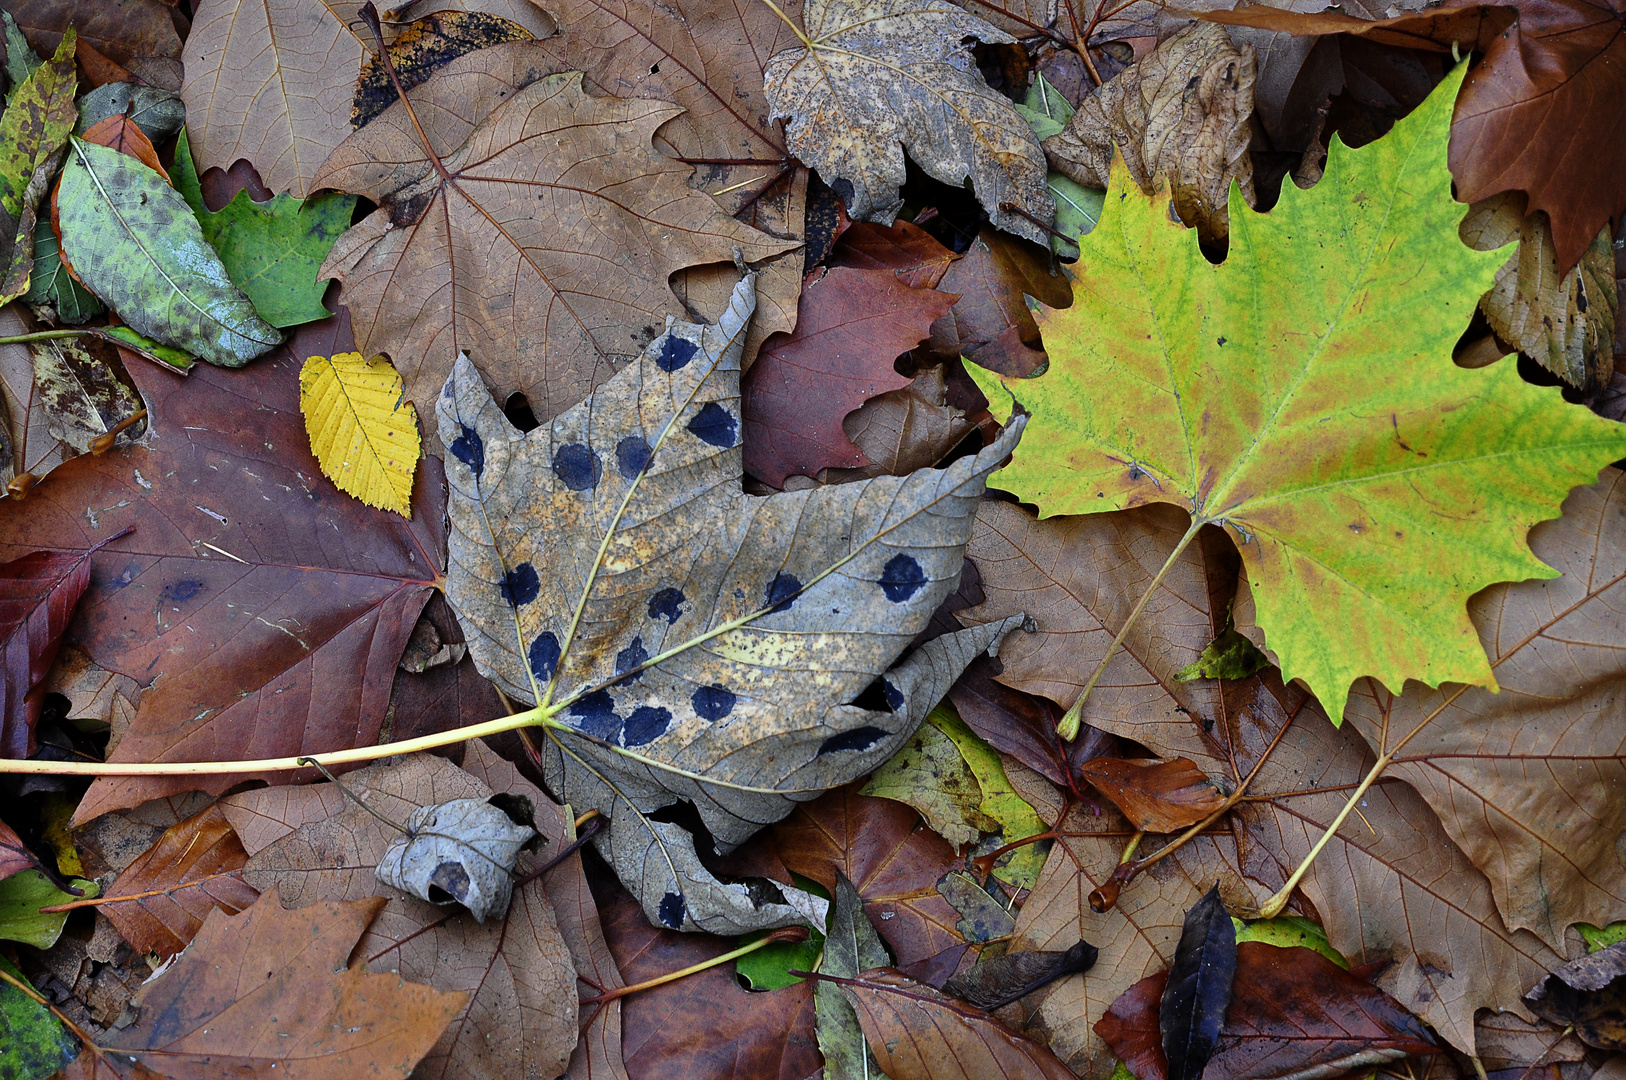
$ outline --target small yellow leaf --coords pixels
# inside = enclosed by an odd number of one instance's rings
[[[410,518],[410,500],[414,471],[421,447],[414,405],[402,400],[402,378],[382,355],[366,360],[357,353],[341,353],[331,357],[309,356],[300,373],[300,404],[313,451],[324,474],[342,490],[375,507],[391,510]]]

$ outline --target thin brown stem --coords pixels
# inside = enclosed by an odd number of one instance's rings
[[[1013,202],[1006,201],[999,204],[999,209],[1008,213],[1014,213],[1059,239],[1070,245],[1077,245],[1076,239],[1044,222]]]
[[[382,35],[378,11],[372,1],[368,0],[360,9],[358,14],[374,36],[378,49],[378,56],[433,166],[445,182],[451,183],[452,177],[435,151],[416,113],[404,87],[399,78]]]
[[[60,913],[86,907],[92,907],[125,902],[132,902],[163,895],[169,895],[206,884],[212,881],[237,875],[241,873],[240,869],[218,872],[194,880],[163,888],[131,894],[83,899],[71,902],[44,906],[37,909],[41,913]]]
[[[581,1004],[600,1004],[675,981],[717,966],[763,948],[770,944],[805,941],[809,935],[806,927],[787,927],[775,931],[758,940],[702,962],[656,978],[606,991],[594,997],[582,999]]]

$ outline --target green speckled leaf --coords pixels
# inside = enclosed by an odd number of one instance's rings
[[[61,262],[59,242],[48,218],[36,220],[33,242],[33,266],[29,289],[22,299],[29,304],[48,305],[56,311],[58,321],[69,326],[81,325],[105,311],[100,302],[71,277]]]
[[[54,1074],[78,1054],[78,1041],[47,1008],[9,983],[0,982],[0,1080],[41,1080]],[[17,979],[23,980],[22,972],[0,955],[0,969]]]
[[[33,264],[33,242],[37,211],[60,161],[63,145],[73,127],[76,111],[74,100],[76,78],[73,30],[69,29],[51,60],[38,65],[10,94],[5,112],[0,115],[0,210],[5,211],[0,217],[6,235],[0,235],[0,303],[5,303],[28,292]]]
[[[192,208],[206,238],[219,255],[232,281],[244,291],[261,317],[275,327],[287,327],[327,318],[331,314],[321,302],[328,280],[317,274],[337,238],[349,227],[357,197],[333,191],[303,201],[283,193],[262,204],[252,201],[247,190],[241,191],[219,212],[210,212],[204,201],[185,130],[178,139],[173,172],[175,185]]]
[[[1558,516],[1565,494],[1626,453],[1626,428],[1521,380],[1511,362],[1471,371],[1452,364],[1452,349],[1507,253],[1472,251],[1457,236],[1466,207],[1453,201],[1447,157],[1452,105],[1464,68],[1460,67],[1384,138],[1353,151],[1334,139],[1323,180],[1307,191],[1288,184],[1271,212],[1255,213],[1232,191],[1229,255],[1219,267],[1204,258],[1195,235],[1170,220],[1167,192],[1148,198],[1115,166],[1101,223],[1081,243],[1072,307],[1039,318],[1051,364],[1044,377],[1004,383],[1030,413],[1033,430],[1000,483],[1046,515],[1094,513],[1165,501],[1229,530],[1240,549],[1266,641],[1287,680],[1303,679],[1338,723],[1355,679],[1369,675],[1397,693],[1404,682],[1496,684],[1465,604],[1470,596],[1495,582],[1555,575],[1525,543],[1532,524]],[[998,409],[1012,400],[992,374],[974,373]]]
[[[72,138],[58,197],[58,216],[65,253],[83,283],[140,333],[222,367],[240,367],[280,343],[283,335],[256,314],[250,301],[232,282],[183,197],[146,165],[117,151]]]
[[[721,883],[700,865],[687,830],[645,816],[684,799],[693,804],[723,851],[818,793],[862,776],[893,755],[974,655],[997,645],[1022,617],[939,637],[899,659],[958,578],[983,482],[1020,438],[1020,421],[980,454],[937,470],[757,498],[741,491],[739,368],[745,333],[755,306],[755,275],[745,277],[717,327],[675,321],[631,364],[584,402],[526,434],[509,424],[470,361],[460,358],[438,402],[438,433],[445,445],[451,530],[447,589],[480,670],[514,700],[547,698],[566,731],[547,730],[542,759],[551,788],[578,810],[599,808],[612,822],[595,840],[651,919],[669,927],[731,933],[822,920],[823,901],[786,886],[787,903],[755,902],[745,886]],[[615,747],[640,753],[666,770],[629,759]]]

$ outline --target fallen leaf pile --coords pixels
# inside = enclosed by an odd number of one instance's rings
[[[1617,0],[1310,1],[724,0],[0,0],[0,1080],[252,1076],[584,1080],[1624,1080],[1626,1073],[1626,383],[1626,14]]]

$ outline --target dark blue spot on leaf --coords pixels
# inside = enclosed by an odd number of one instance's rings
[[[205,586],[202,582],[190,580],[180,580],[164,587],[161,594],[165,601],[178,604],[187,602],[205,590]]]
[[[633,435],[619,441],[616,448],[617,464],[621,476],[627,479],[632,479],[639,475],[647,465],[653,452],[646,440],[641,436]]]
[[[500,588],[504,599],[512,605],[517,606],[532,602],[539,594],[539,579],[536,571],[530,562],[526,562],[507,572]]]
[[[663,897],[659,906],[659,918],[664,925],[675,930],[681,928],[686,914],[686,904],[684,899],[680,894],[668,892]]]
[[[765,604],[769,609],[769,613],[781,612],[790,609],[803,587],[797,577],[785,572],[780,572],[769,584],[765,593]]]
[[[880,678],[871,683],[854,699],[849,704],[867,711],[896,712],[903,706],[905,700],[903,694],[887,680]]]
[[[698,350],[694,343],[676,336],[669,336],[663,344],[660,352],[656,359],[656,365],[662,370],[670,373],[685,367],[693,358]]]
[[[577,443],[564,445],[557,450],[552,463],[553,472],[566,487],[575,491],[582,491],[596,486],[602,475],[602,465],[597,454],[584,444]]]
[[[614,712],[615,701],[607,691],[599,690],[584,696],[571,705],[569,711],[576,727],[584,732],[605,739],[614,739],[621,722]]]
[[[637,668],[649,659],[650,654],[644,646],[641,637],[635,637],[632,643],[625,649],[617,652],[615,669],[616,675],[625,675]],[[624,681],[632,682],[643,676],[641,671]]]
[[[831,737],[825,740],[819,750],[819,755],[841,751],[862,751],[870,749],[878,742],[887,737],[888,733],[882,729],[871,726],[864,726]]]
[[[483,441],[478,433],[466,425],[460,425],[461,433],[453,442],[450,448],[453,455],[462,462],[478,477],[483,473],[484,464]]]
[[[905,698],[903,692],[883,677],[880,682],[886,702],[891,711],[895,712],[901,709],[905,703]]]
[[[671,727],[672,715],[667,708],[648,706],[640,706],[634,710],[627,720],[622,731],[622,744],[627,747],[643,746],[661,737]]]
[[[677,588],[665,588],[656,593],[648,603],[648,614],[650,618],[665,618],[669,625],[675,624],[681,613],[681,606],[686,600],[685,594]]]
[[[730,714],[733,710],[737,701],[736,694],[723,687],[715,684],[697,689],[691,697],[691,703],[697,715],[705,720],[715,722]]]
[[[738,424],[735,418],[721,406],[714,402],[704,405],[686,426],[690,432],[708,444],[722,448],[734,447],[737,438]]]
[[[554,633],[548,631],[541,634],[533,641],[527,653],[531,671],[538,683],[545,684],[551,679],[556,669],[561,653],[560,645]]]
[[[887,562],[877,582],[887,599],[896,603],[904,602],[914,595],[927,580],[923,569],[913,556],[899,553]]]

